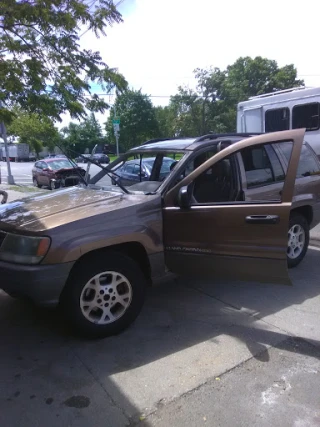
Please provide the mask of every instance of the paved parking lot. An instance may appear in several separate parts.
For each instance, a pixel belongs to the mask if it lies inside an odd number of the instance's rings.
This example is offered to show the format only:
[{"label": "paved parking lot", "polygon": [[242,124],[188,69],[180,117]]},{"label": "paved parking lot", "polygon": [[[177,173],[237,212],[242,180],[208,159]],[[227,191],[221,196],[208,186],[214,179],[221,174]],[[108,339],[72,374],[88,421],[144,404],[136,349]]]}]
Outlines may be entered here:
[{"label": "paved parking lot", "polygon": [[113,426],[137,425],[152,426],[197,426],[201,425],[242,426],[320,426],[320,366],[319,357],[320,331],[319,327],[320,307],[320,250],[311,247],[305,261],[296,269],[291,271],[294,287],[237,283],[215,283],[177,280],[149,290],[145,307],[142,314],[131,328],[119,336],[97,341],[83,341],[72,337],[57,312],[38,309],[0,293],[1,342],[0,365],[0,425],[13,427],[18,426]]}]

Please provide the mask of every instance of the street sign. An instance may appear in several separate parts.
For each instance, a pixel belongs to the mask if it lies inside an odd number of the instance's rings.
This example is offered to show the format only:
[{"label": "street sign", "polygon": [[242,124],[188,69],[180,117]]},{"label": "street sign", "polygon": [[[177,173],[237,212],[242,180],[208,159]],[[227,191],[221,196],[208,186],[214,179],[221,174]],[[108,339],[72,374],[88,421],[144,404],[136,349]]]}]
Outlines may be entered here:
[{"label": "street sign", "polygon": [[115,132],[119,132],[120,128],[119,124],[117,123],[113,124],[114,133]]},{"label": "street sign", "polygon": [[116,125],[120,125],[120,118],[114,118],[113,121],[113,125],[118,124]]}]

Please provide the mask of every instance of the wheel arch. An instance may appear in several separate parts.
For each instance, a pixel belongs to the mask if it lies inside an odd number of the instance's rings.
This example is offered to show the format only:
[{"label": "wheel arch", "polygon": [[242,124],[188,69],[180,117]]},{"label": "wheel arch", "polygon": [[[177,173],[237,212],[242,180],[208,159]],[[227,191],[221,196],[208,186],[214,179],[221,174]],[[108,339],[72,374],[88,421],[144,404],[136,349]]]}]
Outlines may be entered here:
[{"label": "wheel arch", "polygon": [[312,223],[313,219],[313,210],[311,205],[302,205],[304,206],[295,207],[295,208],[291,210],[290,214],[298,213],[304,216],[307,220],[309,225]]},{"label": "wheel arch", "polygon": [[96,249],[88,252],[82,255],[75,263],[69,275],[69,279],[74,274],[80,263],[85,262],[90,262],[90,259],[98,257],[106,256],[107,254],[112,252],[113,254],[117,253],[125,255],[133,260],[137,263],[145,277],[149,286],[151,286],[151,267],[146,249],[141,243],[136,241],[122,243]]}]

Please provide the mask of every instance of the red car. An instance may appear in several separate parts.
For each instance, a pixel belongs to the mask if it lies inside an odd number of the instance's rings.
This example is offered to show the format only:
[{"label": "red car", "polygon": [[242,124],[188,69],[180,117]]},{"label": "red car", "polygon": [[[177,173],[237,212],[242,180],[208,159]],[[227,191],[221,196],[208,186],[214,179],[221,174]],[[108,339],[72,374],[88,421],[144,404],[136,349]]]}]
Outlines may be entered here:
[{"label": "red car", "polygon": [[65,187],[69,186],[76,185],[80,182],[80,178],[79,173],[84,177],[86,171],[75,163],[66,158],[49,158],[42,160],[36,162],[32,170],[32,174],[33,182],[34,186],[39,187],[46,186],[53,190],[60,187]]}]

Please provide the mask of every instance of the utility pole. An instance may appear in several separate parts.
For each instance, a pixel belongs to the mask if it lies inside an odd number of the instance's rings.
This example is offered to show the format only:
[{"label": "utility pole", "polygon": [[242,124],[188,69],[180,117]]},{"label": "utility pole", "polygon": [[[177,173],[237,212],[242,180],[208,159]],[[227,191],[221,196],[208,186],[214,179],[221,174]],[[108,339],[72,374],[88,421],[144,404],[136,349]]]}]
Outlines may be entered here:
[{"label": "utility pole", "polygon": [[114,110],[113,127],[116,140],[116,154],[118,158],[119,156],[119,145],[120,127],[120,119],[116,117],[116,106],[114,106]]},{"label": "utility pole", "polygon": [[11,173],[11,168],[9,156],[9,152],[7,143],[7,139],[6,128],[4,123],[3,121],[0,125],[0,129],[2,137],[4,141],[5,153],[6,153],[7,171],[8,171],[7,182],[10,186],[11,185],[15,184],[14,179]]}]

